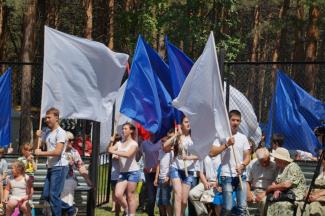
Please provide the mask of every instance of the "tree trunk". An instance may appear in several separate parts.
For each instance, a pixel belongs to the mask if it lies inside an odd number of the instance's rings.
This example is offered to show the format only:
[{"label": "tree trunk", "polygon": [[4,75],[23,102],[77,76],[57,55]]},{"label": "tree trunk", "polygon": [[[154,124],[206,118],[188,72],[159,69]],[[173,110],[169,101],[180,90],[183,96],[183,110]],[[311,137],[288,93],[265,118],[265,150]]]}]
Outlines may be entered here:
[{"label": "tree trunk", "polygon": [[[7,12],[7,8],[4,3],[3,0],[1,0],[0,3],[0,60],[5,60],[6,43],[7,33],[6,35],[7,17],[8,13]],[[1,69],[0,74],[6,69],[7,65],[1,65]]]},{"label": "tree trunk", "polygon": [[[254,15],[254,23],[253,32],[252,49],[250,61],[253,62],[257,62],[258,60],[258,50],[260,34],[259,30],[260,20],[260,9],[259,5],[257,5],[255,6]],[[251,73],[249,77],[248,84],[247,95],[251,103],[254,104],[255,99],[254,95],[255,96],[256,76],[257,71],[255,70],[256,68],[257,67],[253,66],[251,68]]]},{"label": "tree trunk", "polygon": [[[280,40],[283,40],[285,37],[282,35],[285,34],[285,28],[281,28],[281,29],[277,31],[276,36],[274,49],[272,55],[272,60],[273,62],[277,62],[279,59],[279,53],[282,49],[281,50],[281,45],[284,43]],[[278,17],[279,21],[283,21],[283,20],[286,15],[289,8],[290,2],[290,0],[284,0],[280,10],[279,15]],[[278,65],[272,65],[272,70],[271,74],[272,78],[271,85],[271,89],[273,92],[274,87],[276,74],[277,66]]]},{"label": "tree trunk", "polygon": [[60,2],[59,0],[57,1],[45,1],[46,15],[46,19],[45,23],[50,27],[57,29],[59,24],[59,14]]},{"label": "tree trunk", "polygon": [[115,14],[114,5],[114,0],[109,0],[108,6],[109,8],[109,16],[108,33],[108,47],[111,49],[115,48],[114,47],[114,18]]},{"label": "tree trunk", "polygon": [[[268,101],[268,100],[264,98],[265,78],[266,69],[266,65],[260,65],[257,79],[257,106],[256,104],[257,110],[256,110],[258,121],[266,122],[266,118],[262,119],[263,117],[267,117],[267,112],[265,112],[267,109],[268,108],[264,106],[265,103],[263,102]],[[267,59],[268,41],[267,37],[264,42],[264,45],[262,49],[263,50],[260,56],[260,58],[262,61],[266,61]]]},{"label": "tree trunk", "polygon": [[[314,61],[316,60],[317,50],[317,45],[319,38],[319,33],[320,35],[319,29],[317,23],[319,19],[320,15],[320,10],[318,6],[314,3],[310,6],[309,15],[309,23],[307,31],[306,39],[307,43],[306,48],[306,61]],[[305,70],[306,78],[304,84],[304,89],[312,95],[315,95],[315,91],[316,81],[318,73],[318,69],[317,65],[313,64],[309,64],[307,65],[306,66],[306,72]]]},{"label": "tree trunk", "polygon": [[86,24],[85,28],[84,37],[91,40],[92,38],[93,22],[93,1],[91,0],[84,0],[84,4],[86,13]]},{"label": "tree trunk", "polygon": [[[303,3],[299,0],[297,0],[296,16],[296,20],[295,39],[294,48],[292,58],[293,61],[304,61],[305,57],[304,42],[304,7]],[[295,81],[300,85],[304,84],[305,78],[305,73],[304,68],[300,65],[293,65],[293,76]]]},{"label": "tree trunk", "polygon": [[[32,126],[31,117],[31,87],[32,69],[32,65],[24,65],[22,69],[22,74],[21,97],[21,111],[20,134],[20,144],[31,141],[31,124]],[[34,53],[35,51],[35,38],[36,16],[37,0],[26,0],[26,7],[24,12],[23,23],[23,37],[21,53],[21,62],[33,62]]]}]

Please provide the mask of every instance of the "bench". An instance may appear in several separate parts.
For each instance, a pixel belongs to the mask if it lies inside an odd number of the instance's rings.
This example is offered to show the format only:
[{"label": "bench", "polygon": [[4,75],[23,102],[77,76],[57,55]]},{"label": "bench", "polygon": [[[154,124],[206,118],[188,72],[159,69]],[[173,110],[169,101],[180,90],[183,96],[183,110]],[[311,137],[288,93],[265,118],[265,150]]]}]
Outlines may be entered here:
[{"label": "bench", "polygon": [[[309,187],[313,177],[317,165],[317,161],[309,161],[302,160],[298,161],[293,161],[299,165],[305,177],[306,181],[306,189],[307,191]],[[257,216],[260,215],[259,212],[257,205],[258,204],[250,203],[249,202],[248,207],[249,215],[253,216],[253,215]]]},{"label": "bench", "polygon": [[[38,159],[37,170],[35,173],[35,180],[33,185],[34,189],[33,198],[33,202],[36,215],[39,216],[43,215],[42,210],[50,207],[43,204],[40,200],[43,189],[46,176],[47,172],[46,162],[46,158],[41,157]],[[75,199],[74,199],[76,206],[78,209],[78,216],[85,216],[89,215],[88,212],[89,194],[91,190],[82,176],[80,176],[79,172],[75,170],[75,173],[78,180],[78,185],[75,192]],[[8,163],[8,175],[11,175],[11,164],[20,156],[16,155],[6,155],[5,158]],[[90,157],[84,157],[83,160],[87,168],[90,161]]]}]

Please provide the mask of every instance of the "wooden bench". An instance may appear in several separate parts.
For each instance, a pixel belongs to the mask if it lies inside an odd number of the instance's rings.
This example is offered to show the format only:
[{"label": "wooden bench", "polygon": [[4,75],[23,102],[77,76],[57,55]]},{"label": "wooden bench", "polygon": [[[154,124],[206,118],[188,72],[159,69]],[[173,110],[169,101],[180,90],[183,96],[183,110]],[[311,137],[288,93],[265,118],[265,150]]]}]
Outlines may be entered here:
[{"label": "wooden bench", "polygon": [[[307,161],[301,160],[299,161],[295,161],[300,167],[305,177],[306,181],[306,189],[307,191],[309,187],[315,171],[316,170],[317,162],[318,161]],[[254,216],[252,215],[256,216],[260,215],[259,212],[257,205],[257,204],[252,203],[248,203],[248,207],[249,215]]]},{"label": "wooden bench", "polygon": [[[47,172],[46,162],[46,158],[38,158],[37,170],[35,173],[34,189],[33,198],[33,202],[35,210],[36,215],[39,216],[44,215],[42,210],[50,207],[45,205],[40,200],[44,185]],[[86,182],[82,176],[80,176],[79,171],[74,171],[78,181],[78,185],[75,192],[75,196],[74,200],[77,208],[78,208],[78,216],[85,216],[89,215],[88,212],[89,194],[92,189],[88,186]],[[20,156],[16,155],[6,155],[5,158],[8,163],[8,175],[11,175],[11,164]],[[89,156],[82,159],[88,168],[90,160]]]}]

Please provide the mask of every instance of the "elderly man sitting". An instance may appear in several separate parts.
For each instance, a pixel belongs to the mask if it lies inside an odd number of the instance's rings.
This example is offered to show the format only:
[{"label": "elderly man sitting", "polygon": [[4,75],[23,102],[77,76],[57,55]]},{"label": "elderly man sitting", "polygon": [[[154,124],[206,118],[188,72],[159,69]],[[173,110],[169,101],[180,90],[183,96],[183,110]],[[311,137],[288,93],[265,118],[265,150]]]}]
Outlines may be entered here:
[{"label": "elderly man sitting", "polygon": [[293,215],[295,214],[295,209],[294,202],[298,200],[298,201],[303,199],[305,190],[305,178],[300,168],[290,157],[289,151],[284,148],[280,147],[271,153],[271,154],[275,159],[276,166],[278,167],[279,171],[278,175],[275,181],[268,187],[266,191],[267,195],[267,202],[270,202],[270,205],[268,206],[267,213],[268,216]]},{"label": "elderly man sitting", "polygon": [[267,187],[271,185],[273,181],[274,182],[277,175],[277,170],[275,162],[270,160],[270,155],[269,151],[265,148],[259,148],[256,152],[257,158],[251,162],[247,168],[247,202],[258,203],[258,207],[260,212],[260,215],[264,215],[264,209],[266,198],[266,191]]}]

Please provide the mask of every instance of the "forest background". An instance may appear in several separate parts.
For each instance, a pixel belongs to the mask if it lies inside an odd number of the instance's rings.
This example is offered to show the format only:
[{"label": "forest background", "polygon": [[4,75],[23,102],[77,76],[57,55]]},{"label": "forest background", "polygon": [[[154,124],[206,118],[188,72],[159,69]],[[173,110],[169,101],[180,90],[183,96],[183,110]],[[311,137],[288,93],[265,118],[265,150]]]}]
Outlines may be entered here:
[{"label": "forest background", "polygon": [[[281,68],[309,93],[324,101],[325,97],[325,1],[321,0],[165,0],[0,0],[0,52],[1,74],[9,66],[14,67],[13,80],[13,103],[16,110],[21,111],[21,118],[20,143],[30,140],[32,124],[32,114],[39,112],[41,97],[41,89],[44,35],[44,24],[64,32],[103,43],[114,51],[128,53],[132,58],[139,33],[158,51],[162,58],[166,59],[164,44],[165,36],[194,60],[200,55],[208,37],[210,30],[214,31],[215,39],[218,51],[225,50],[225,61],[229,63],[224,73],[232,77],[232,84],[247,96],[253,105],[259,119],[265,121],[273,90],[276,73],[276,69]],[[242,62],[259,62],[259,64],[239,64]],[[266,62],[279,62],[279,64],[270,64]],[[314,64],[309,62],[319,62]]]}]

